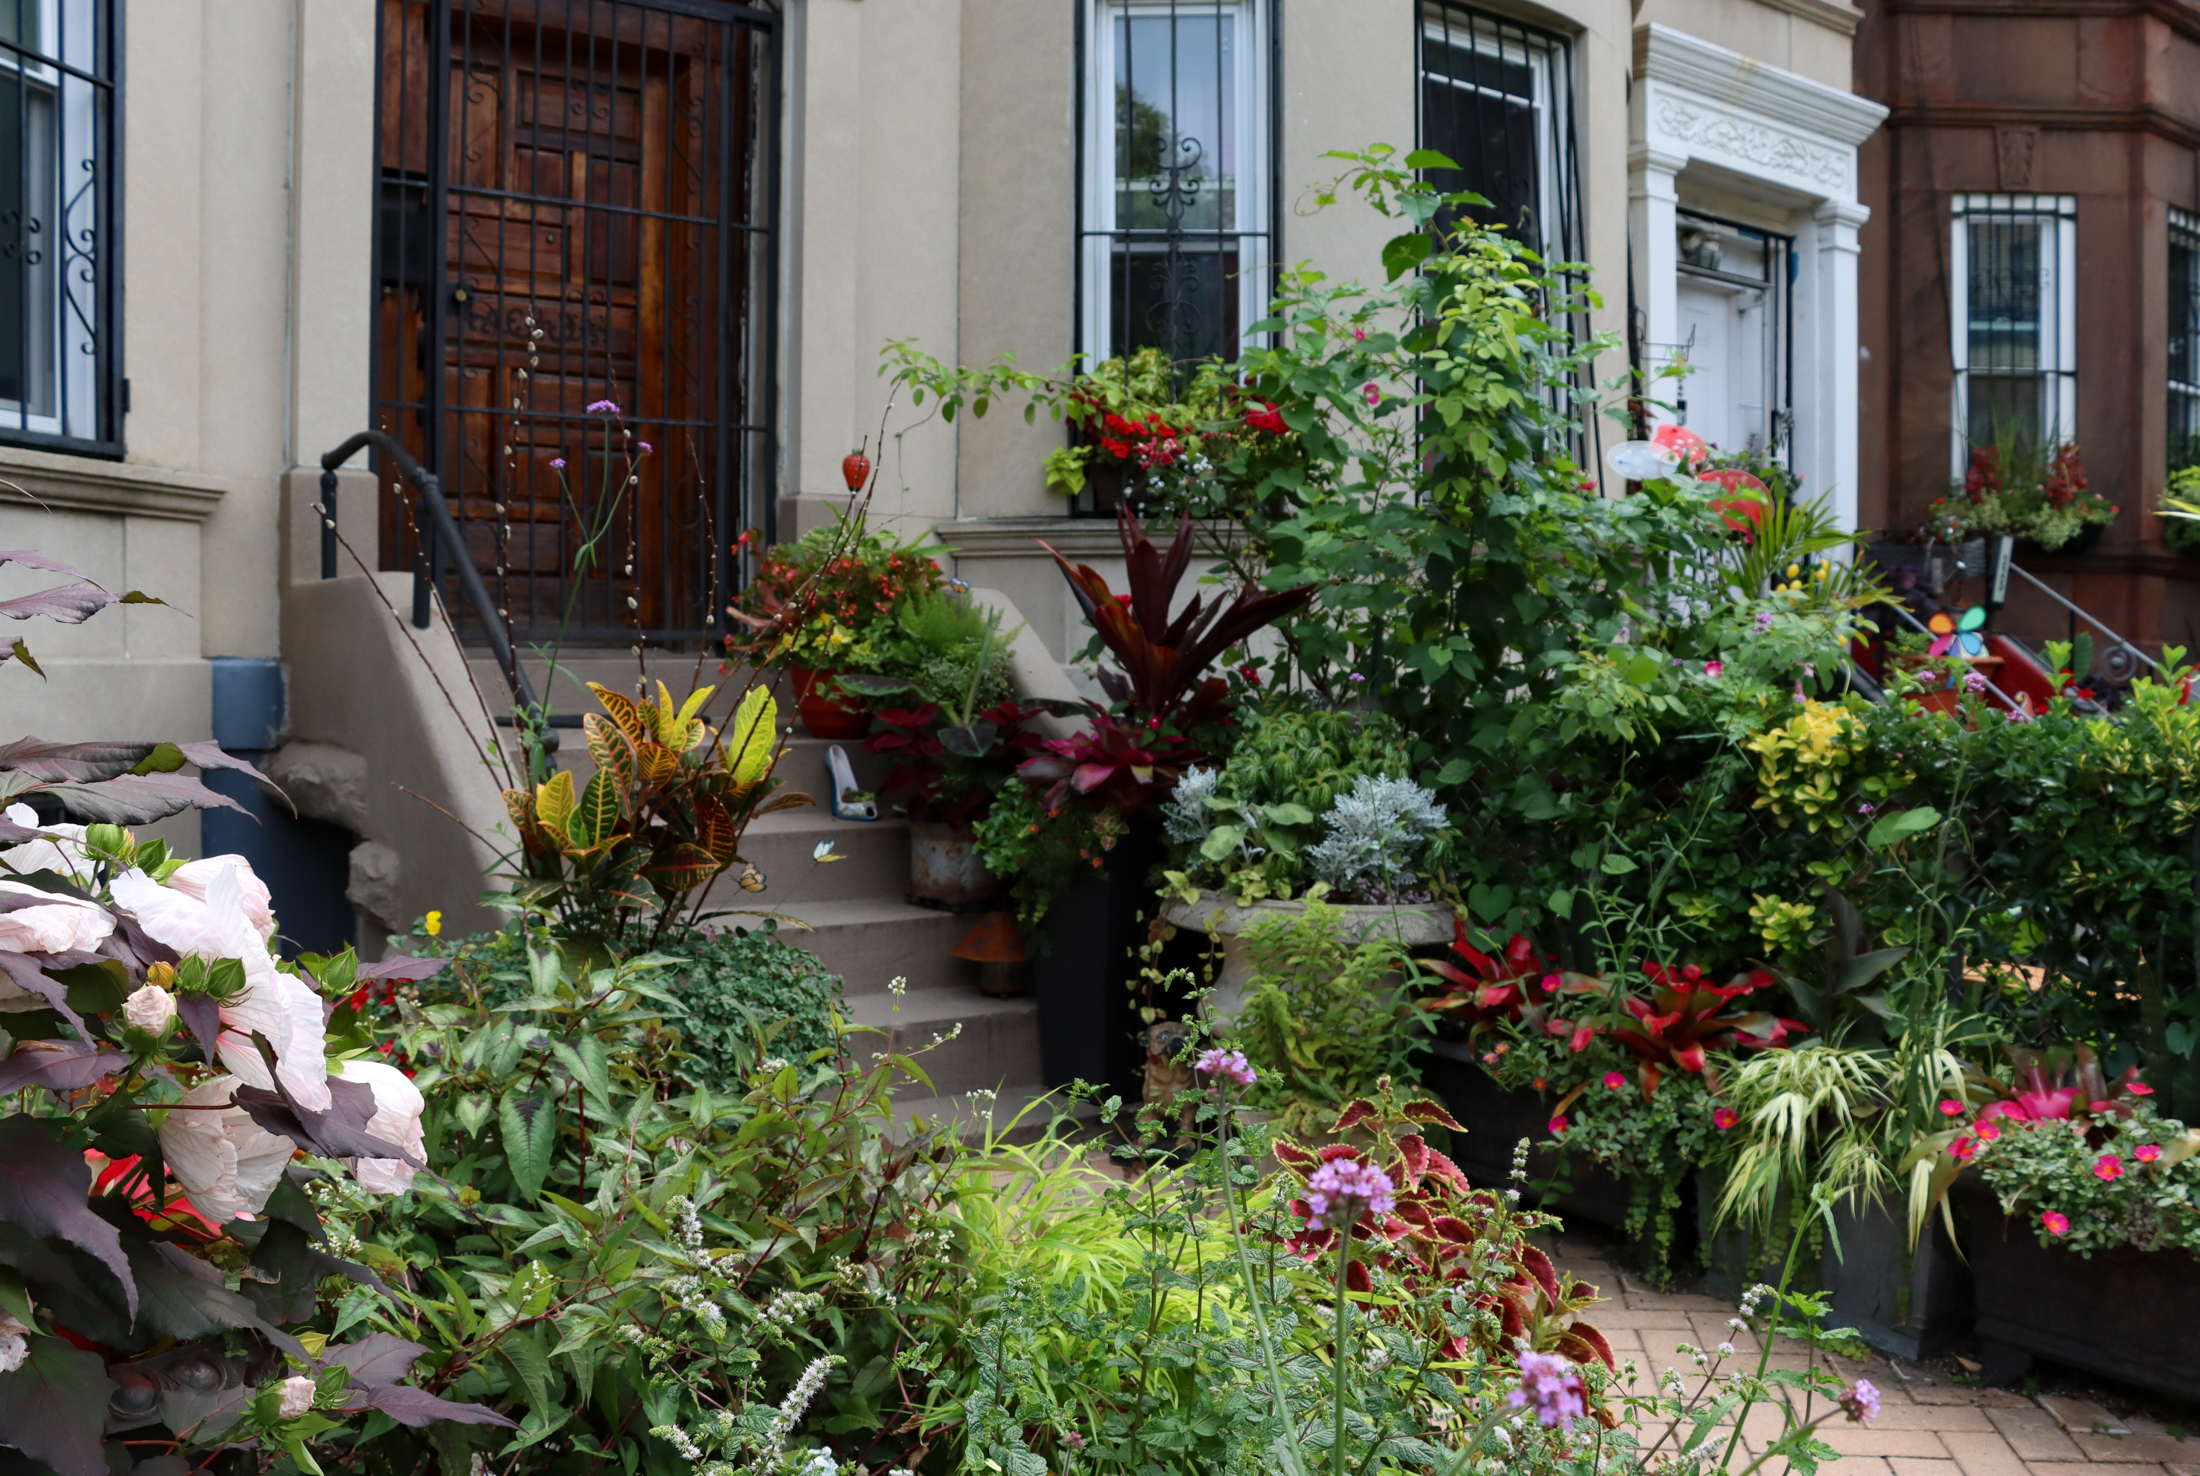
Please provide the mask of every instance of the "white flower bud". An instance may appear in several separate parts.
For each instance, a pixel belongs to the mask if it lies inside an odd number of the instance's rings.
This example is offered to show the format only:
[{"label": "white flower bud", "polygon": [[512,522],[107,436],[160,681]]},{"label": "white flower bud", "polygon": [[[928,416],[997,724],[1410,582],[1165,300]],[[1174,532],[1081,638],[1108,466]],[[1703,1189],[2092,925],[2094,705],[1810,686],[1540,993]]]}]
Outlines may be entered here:
[{"label": "white flower bud", "polygon": [[28,1348],[26,1339],[20,1334],[0,1335],[0,1373],[14,1373],[27,1361]]},{"label": "white flower bud", "polygon": [[316,1389],[314,1380],[301,1374],[286,1379],[281,1386],[282,1392],[278,1415],[284,1419],[295,1419],[309,1412],[313,1407]]},{"label": "white flower bud", "polygon": [[123,1015],[127,1025],[143,1030],[157,1039],[165,1036],[178,1011],[174,997],[166,988],[148,983],[129,995],[124,1003]]}]

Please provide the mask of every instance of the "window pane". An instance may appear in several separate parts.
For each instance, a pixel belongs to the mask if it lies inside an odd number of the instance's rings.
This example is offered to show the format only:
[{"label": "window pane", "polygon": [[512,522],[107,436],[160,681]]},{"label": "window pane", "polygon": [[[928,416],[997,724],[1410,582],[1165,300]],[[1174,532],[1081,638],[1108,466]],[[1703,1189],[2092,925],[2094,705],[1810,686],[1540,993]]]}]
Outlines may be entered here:
[{"label": "window pane", "polygon": [[[1992,445],[1999,439],[2023,438],[2043,434],[2046,377],[2039,374],[1985,374],[1974,372],[1968,379],[1968,424],[1965,432],[1971,444]],[[1997,425],[2003,433],[1997,438]]]},{"label": "window pane", "polygon": [[[26,417],[49,418],[55,415],[54,357],[57,326],[53,299],[59,242],[53,176],[53,99],[50,87],[34,74],[27,79],[11,71],[0,75],[0,402],[19,426]],[[36,428],[54,430],[60,427],[50,424]]]},{"label": "window pane", "polygon": [[1237,141],[1231,124],[1235,116],[1235,16],[1218,12],[1163,13],[1116,16],[1116,224],[1118,229],[1234,230]]},{"label": "window pane", "polygon": [[1972,370],[2017,370],[2043,367],[2041,234],[2048,224],[2038,221],[1973,220],[1969,223],[1968,302],[1969,359]]},{"label": "window pane", "polygon": [[1235,360],[1237,352],[1239,254],[1234,248],[1169,250],[1165,244],[1119,243],[1113,261],[1109,356],[1123,356],[1146,347],[1158,347],[1179,363],[1214,357]]},{"label": "window pane", "polygon": [[2167,377],[2170,383],[2168,410],[2168,464],[2172,470],[2200,462],[2200,392],[2196,392],[2196,376],[2200,376],[2200,345],[2194,342],[2195,327],[2200,327],[2200,237],[2191,218],[2173,214],[2169,229]]},{"label": "window pane", "polygon": [[1484,224],[1509,228],[1530,244],[1542,246],[1545,236],[1541,198],[1546,105],[1537,74],[1549,66],[1545,54],[1530,49],[1522,33],[1477,17],[1431,26],[1423,41],[1422,146],[1446,155],[1461,168],[1430,172],[1429,181],[1447,191],[1470,190],[1491,202],[1467,213]]}]

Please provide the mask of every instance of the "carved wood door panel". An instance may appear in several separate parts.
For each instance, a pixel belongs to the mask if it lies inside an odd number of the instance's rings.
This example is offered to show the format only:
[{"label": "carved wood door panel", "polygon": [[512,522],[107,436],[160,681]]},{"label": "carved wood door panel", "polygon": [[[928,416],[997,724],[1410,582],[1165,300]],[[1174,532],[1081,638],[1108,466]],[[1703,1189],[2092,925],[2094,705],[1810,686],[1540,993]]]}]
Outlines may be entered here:
[{"label": "carved wood door panel", "polygon": [[[772,16],[766,11],[683,0],[383,0],[380,41],[377,419],[441,476],[471,556],[521,639],[692,640],[708,636],[731,582],[730,540],[755,515],[770,473],[769,91]],[[410,568],[418,550],[405,486],[385,476],[381,549],[384,567]]]}]

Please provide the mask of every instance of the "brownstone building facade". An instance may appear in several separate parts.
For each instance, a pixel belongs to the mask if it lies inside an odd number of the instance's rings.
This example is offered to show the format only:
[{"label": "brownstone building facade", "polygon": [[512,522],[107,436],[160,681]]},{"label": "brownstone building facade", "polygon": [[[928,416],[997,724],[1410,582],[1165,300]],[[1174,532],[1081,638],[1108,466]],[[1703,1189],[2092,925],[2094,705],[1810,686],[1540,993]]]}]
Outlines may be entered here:
[{"label": "brownstone building facade", "polygon": [[[1859,149],[1860,197],[1872,213],[1861,233],[1859,523],[1894,530],[1914,528],[1958,476],[1967,445],[1997,418],[2023,414],[2079,443],[2092,484],[2121,510],[2089,551],[2020,555],[2017,561],[2133,640],[2200,645],[2200,557],[2165,549],[2157,506],[2169,470],[2200,458],[2200,366],[2194,365],[2196,215],[2200,217],[2200,5],[2187,0],[1865,0],[1855,56],[1857,92],[1889,106],[1887,123]],[[2022,637],[2062,637],[2069,616],[2016,580],[2001,626]]]}]

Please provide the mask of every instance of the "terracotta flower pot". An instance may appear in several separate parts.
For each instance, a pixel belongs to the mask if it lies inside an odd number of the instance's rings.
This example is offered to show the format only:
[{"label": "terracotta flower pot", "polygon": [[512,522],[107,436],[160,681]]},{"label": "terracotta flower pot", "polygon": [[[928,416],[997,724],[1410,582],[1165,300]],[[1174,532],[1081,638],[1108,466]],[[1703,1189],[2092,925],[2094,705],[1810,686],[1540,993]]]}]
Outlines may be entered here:
[{"label": "terracotta flower pot", "polygon": [[833,684],[837,672],[790,668],[798,712],[805,728],[812,738],[839,740],[861,738],[869,732],[869,714],[841,694]]}]

